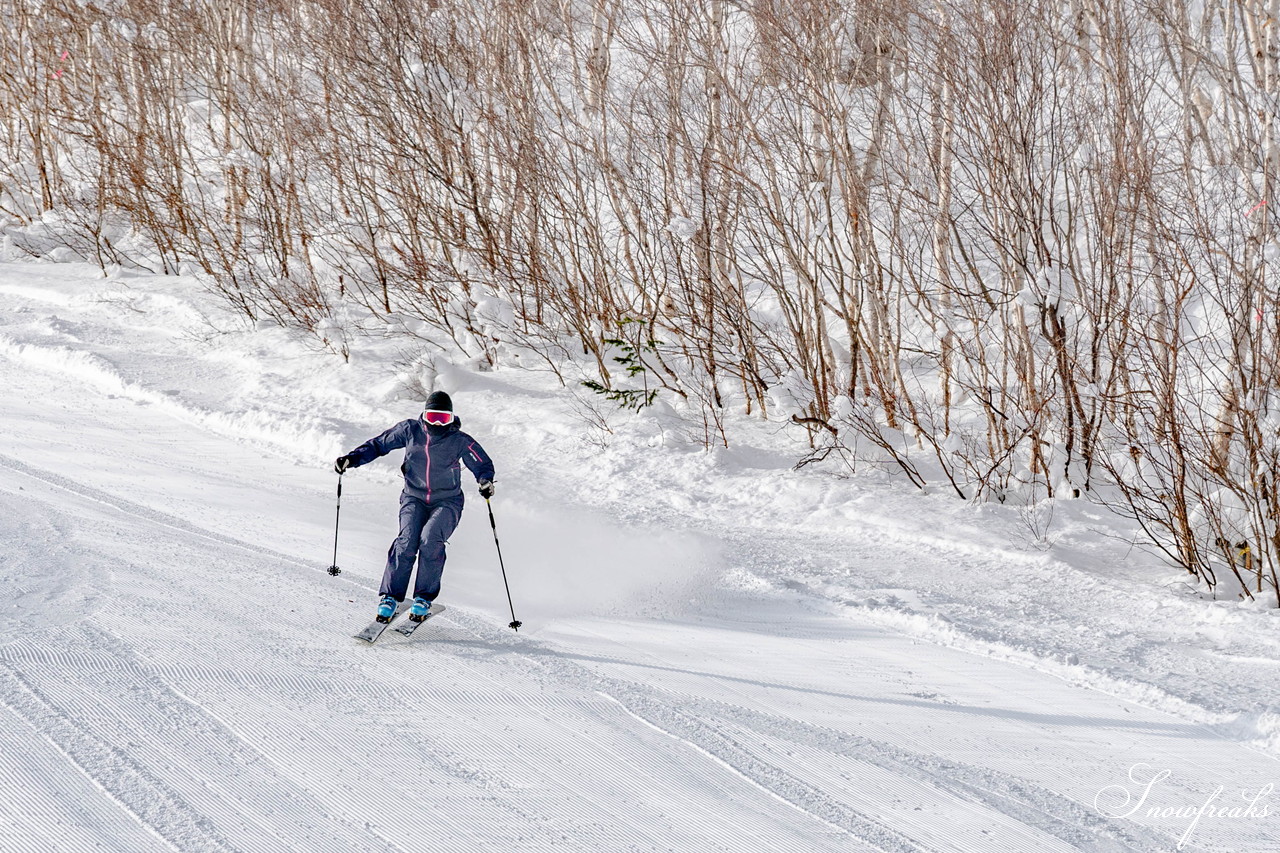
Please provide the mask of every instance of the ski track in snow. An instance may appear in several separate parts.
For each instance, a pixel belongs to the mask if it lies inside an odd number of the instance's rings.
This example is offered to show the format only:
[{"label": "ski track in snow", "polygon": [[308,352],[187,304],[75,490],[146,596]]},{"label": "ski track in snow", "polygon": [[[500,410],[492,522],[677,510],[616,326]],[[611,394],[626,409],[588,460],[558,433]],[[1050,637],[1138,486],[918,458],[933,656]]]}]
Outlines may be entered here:
[{"label": "ski track in snow", "polygon": [[[58,288],[66,268],[20,266],[17,281],[0,267],[0,394],[15,403],[0,415],[0,537],[0,804],[0,850],[411,850],[448,850],[1159,851],[1174,849],[1188,821],[1104,817],[1091,798],[1140,760],[1176,767],[1161,805],[1198,805],[1214,781],[1252,790],[1279,776],[1276,761],[1223,738],[1238,715],[1215,684],[1241,688],[1241,707],[1274,707],[1272,679],[1248,679],[1280,645],[1250,620],[1178,669],[1178,652],[1089,609],[1136,587],[1015,555],[1014,584],[1038,578],[1011,607],[987,546],[889,518],[873,507],[820,508],[839,525],[765,521],[768,504],[723,494],[699,512],[654,463],[636,459],[631,473],[653,488],[609,502],[609,513],[588,514],[567,496],[598,488],[606,497],[617,456],[583,469],[578,442],[548,446],[491,423],[517,535],[545,519],[518,501],[572,513],[588,542],[636,542],[638,556],[617,555],[622,615],[567,614],[517,635],[503,629],[501,614],[459,605],[477,582],[451,561],[445,584],[450,610],[408,639],[387,634],[372,648],[348,638],[368,618],[377,579],[358,567],[332,579],[324,573],[326,518],[314,518],[316,476],[295,463],[327,455],[384,414],[303,382],[297,393],[348,420],[271,409],[272,385],[245,378],[243,362],[162,329],[200,317],[187,301],[138,287],[110,299]],[[663,594],[635,597],[625,573],[651,562],[642,531],[694,529],[702,539],[665,537],[654,552],[714,544],[726,563],[685,580],[676,569],[710,558],[691,549],[652,569]],[[1280,838],[1273,821],[1205,821],[1181,850],[1274,851]],[[352,488],[394,491],[394,474],[371,469]],[[1157,607],[1202,620],[1204,601],[1162,599]],[[362,551],[383,538],[356,516],[348,534]],[[1080,624],[1079,664],[1062,663],[1062,635]],[[954,567],[923,589],[913,575],[919,562]],[[1165,667],[1164,679],[1136,680],[1138,666]],[[711,471],[706,489],[743,490],[742,476],[719,486]],[[501,418],[505,403],[491,390],[479,394]],[[319,370],[290,351],[291,371]],[[564,564],[579,585],[598,577]]]},{"label": "ski track in snow", "polygon": [[[862,764],[889,770],[913,788],[941,789],[952,797],[992,808],[992,814],[1023,811],[1024,822],[1052,836],[1061,833],[1069,844],[1057,849],[1165,849],[1134,830],[1115,832],[1124,847],[1098,846],[1095,827],[1107,822],[1051,793],[988,773],[964,773],[960,766],[930,767],[931,762],[857,737],[834,749],[842,736],[831,732],[806,733],[803,725],[720,703],[697,703],[687,696],[665,696],[631,682],[605,678],[559,660],[553,651],[530,656],[530,642],[496,635],[492,626],[472,617],[460,617],[464,625],[494,648],[511,650],[552,673],[557,698],[572,688],[605,695],[637,720],[683,742],[789,806],[847,834],[846,842],[860,841],[863,849],[900,851],[951,848],[921,846],[824,793],[824,789],[796,778],[742,747],[743,736],[779,738],[793,746],[804,745],[828,760],[846,754]],[[492,706],[528,704],[500,688],[478,691],[475,678],[468,679],[466,690],[428,691],[407,680],[390,688],[385,682],[336,684],[333,679],[284,670],[284,676],[200,667],[185,659],[170,665],[141,665],[121,642],[101,631],[80,630],[68,649],[51,649],[44,643],[20,642],[5,648],[0,661],[58,675],[58,681],[75,672],[75,695],[87,692],[102,703],[108,686],[123,698],[111,707],[148,709],[184,732],[183,748],[201,756],[201,771],[222,780],[235,778],[241,767],[210,765],[210,756],[235,755],[246,748],[244,735],[230,730],[199,704],[170,686],[170,682],[216,684],[219,693],[229,689],[298,697],[316,695],[369,710],[431,700],[446,706],[465,698]],[[99,757],[91,734],[71,739],[82,748],[68,757],[105,787],[102,777],[146,780],[110,794],[127,805],[131,791],[137,801],[174,804],[138,813],[145,825],[182,849],[224,849],[229,843],[215,834],[198,835],[199,824],[185,819],[180,806],[197,807],[200,814],[218,814],[217,802],[203,802],[191,791],[166,789],[142,768],[129,767],[127,773]],[[137,531],[164,529],[195,536],[226,554],[209,554],[218,563],[232,567],[246,553],[301,574],[309,570],[297,562],[75,483],[2,457],[0,465],[137,521]],[[464,779],[495,783],[447,754],[435,750],[422,757]],[[283,841],[255,826],[234,844],[235,849],[270,849]],[[155,732],[155,719],[139,719],[113,738],[128,741],[140,731]],[[250,596],[238,608],[247,634],[258,617]],[[56,719],[63,721],[93,717],[89,707],[73,707]],[[539,702],[531,711],[547,718],[567,712]],[[117,557],[121,561],[136,559],[137,537]],[[200,612],[178,613],[172,620],[193,625]],[[1038,813],[1048,803],[1068,818],[1052,818]],[[161,600],[138,601],[140,612],[161,606]],[[627,849],[625,839],[606,839],[608,849]],[[991,787],[1007,791],[1018,799],[987,794]],[[279,793],[280,781],[255,787]],[[247,843],[253,836],[269,840],[260,848]],[[293,815],[293,819],[317,823],[316,815]],[[1088,848],[1068,846],[1089,837]],[[713,826],[709,838],[725,831],[724,826]],[[224,612],[215,621],[224,625],[230,620]],[[147,631],[145,622],[133,626],[138,633]],[[241,790],[249,784],[239,778],[235,786]],[[56,733],[56,728],[45,727],[46,737]],[[512,816],[527,820],[533,812]],[[1080,824],[1093,830],[1082,835]]]}]

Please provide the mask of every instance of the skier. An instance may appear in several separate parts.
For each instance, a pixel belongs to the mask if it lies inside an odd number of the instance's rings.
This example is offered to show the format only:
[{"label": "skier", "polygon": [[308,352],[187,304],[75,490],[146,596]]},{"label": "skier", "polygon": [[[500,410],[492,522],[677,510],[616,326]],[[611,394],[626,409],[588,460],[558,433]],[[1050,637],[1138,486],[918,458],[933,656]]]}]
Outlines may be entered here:
[{"label": "skier", "polygon": [[428,397],[422,416],[404,420],[335,461],[335,470],[340,474],[351,468],[358,467],[401,447],[406,449],[401,469],[406,481],[400,499],[400,532],[391,545],[380,589],[381,600],[376,614],[378,622],[389,622],[405,599],[415,558],[418,562],[414,601],[408,617],[415,622],[425,619],[435,598],[439,595],[446,556],[445,544],[459,522],[464,503],[459,462],[464,463],[477,479],[480,495],[487,500],[494,494],[494,467],[489,456],[474,438],[462,431],[449,394],[437,390]]}]

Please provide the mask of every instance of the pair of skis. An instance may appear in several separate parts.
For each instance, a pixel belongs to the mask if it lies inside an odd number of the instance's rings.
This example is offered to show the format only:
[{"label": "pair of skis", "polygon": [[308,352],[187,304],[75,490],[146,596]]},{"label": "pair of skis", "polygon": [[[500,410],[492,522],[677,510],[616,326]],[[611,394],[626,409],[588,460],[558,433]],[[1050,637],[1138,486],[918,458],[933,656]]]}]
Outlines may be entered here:
[{"label": "pair of skis", "polygon": [[395,631],[407,637],[412,635],[417,629],[429,619],[446,610],[445,606],[433,602],[425,617],[420,621],[415,621],[411,619],[400,620],[400,616],[408,609],[408,605],[402,602],[397,608],[396,612],[388,622],[374,621],[353,637],[371,644],[377,641],[387,628],[394,627]]}]

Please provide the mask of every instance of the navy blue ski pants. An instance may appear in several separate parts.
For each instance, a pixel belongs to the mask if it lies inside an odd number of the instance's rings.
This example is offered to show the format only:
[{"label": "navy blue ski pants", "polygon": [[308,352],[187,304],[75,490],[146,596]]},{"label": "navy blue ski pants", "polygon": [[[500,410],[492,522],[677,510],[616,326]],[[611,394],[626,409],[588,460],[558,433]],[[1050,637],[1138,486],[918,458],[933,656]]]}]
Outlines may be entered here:
[{"label": "navy blue ski pants", "polygon": [[418,564],[414,595],[433,602],[440,592],[442,575],[446,558],[445,543],[458,525],[463,508],[463,499],[461,495],[446,500],[429,503],[402,493],[399,513],[400,531],[390,547],[379,595],[392,595],[398,602],[405,599],[415,558]]}]

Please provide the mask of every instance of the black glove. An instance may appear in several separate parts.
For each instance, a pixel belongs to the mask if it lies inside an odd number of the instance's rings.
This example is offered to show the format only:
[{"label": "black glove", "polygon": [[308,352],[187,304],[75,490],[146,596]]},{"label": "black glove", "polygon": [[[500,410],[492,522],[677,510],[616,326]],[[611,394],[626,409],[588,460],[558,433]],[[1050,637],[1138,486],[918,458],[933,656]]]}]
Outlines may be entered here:
[{"label": "black glove", "polygon": [[492,480],[485,479],[478,481],[478,488],[480,496],[487,500],[494,495],[495,487]]},{"label": "black glove", "polygon": [[356,458],[352,455],[348,454],[340,457],[336,460],[334,468],[336,473],[341,474],[350,468],[356,467]]}]

